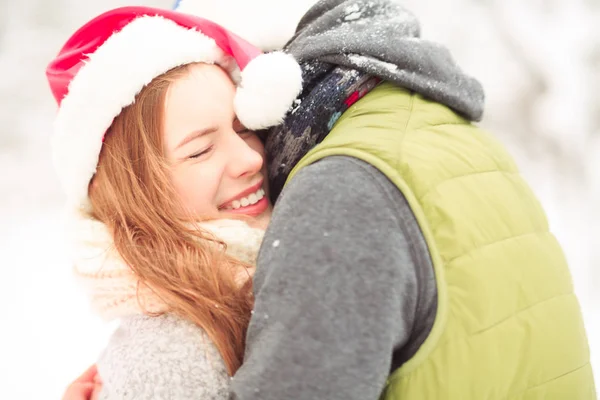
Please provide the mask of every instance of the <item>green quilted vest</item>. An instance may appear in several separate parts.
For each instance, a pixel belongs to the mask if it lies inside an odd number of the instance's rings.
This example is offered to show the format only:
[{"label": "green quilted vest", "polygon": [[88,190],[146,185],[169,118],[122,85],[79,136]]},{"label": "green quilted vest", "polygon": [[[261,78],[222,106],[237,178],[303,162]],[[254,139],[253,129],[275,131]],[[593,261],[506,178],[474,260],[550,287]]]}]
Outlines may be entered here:
[{"label": "green quilted vest", "polygon": [[382,400],[429,399],[467,400],[502,399],[540,399],[575,400],[596,398],[587,342],[579,304],[574,294],[571,277],[560,245],[550,232],[545,214],[535,196],[520,174],[513,160],[494,137],[460,117],[448,108],[385,82],[356,103],[342,115],[326,139],[305,156],[292,172],[289,179],[302,167],[328,156],[347,155],[366,161],[384,173],[406,196],[426,239],[435,270],[438,293],[437,316],[431,333],[414,357],[390,375]]}]

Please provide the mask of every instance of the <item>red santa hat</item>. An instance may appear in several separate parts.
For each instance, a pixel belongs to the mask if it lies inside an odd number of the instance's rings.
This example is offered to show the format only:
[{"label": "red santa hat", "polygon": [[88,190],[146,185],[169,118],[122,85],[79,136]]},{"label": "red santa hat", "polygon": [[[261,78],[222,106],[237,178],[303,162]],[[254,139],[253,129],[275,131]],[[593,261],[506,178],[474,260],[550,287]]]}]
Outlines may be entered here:
[{"label": "red santa hat", "polygon": [[175,11],[144,7],[123,7],[105,13],[91,20],[72,35],[48,67],[46,73],[52,91],[59,105],[59,109],[54,128],[53,153],[56,168],[70,205],[85,208],[90,205],[87,196],[89,182],[95,174],[104,134],[123,109],[134,102],[135,96],[156,77],[178,66],[196,62],[216,64],[224,68],[238,85],[233,107],[240,121],[250,129],[260,129],[279,124],[301,89],[301,69],[293,57],[284,53],[265,54],[239,37],[209,20]]}]

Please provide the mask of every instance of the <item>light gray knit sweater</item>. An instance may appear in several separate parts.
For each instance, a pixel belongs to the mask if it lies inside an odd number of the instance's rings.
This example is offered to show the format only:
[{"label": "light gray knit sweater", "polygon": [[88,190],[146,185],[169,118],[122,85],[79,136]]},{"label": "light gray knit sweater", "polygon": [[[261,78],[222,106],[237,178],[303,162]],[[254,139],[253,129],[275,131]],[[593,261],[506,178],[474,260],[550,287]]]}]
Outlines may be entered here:
[{"label": "light gray knit sweater", "polygon": [[229,378],[220,354],[205,333],[191,323],[172,315],[153,317],[139,315],[122,319],[121,324],[112,337],[108,346],[98,361],[98,370],[103,382],[100,400],[164,400],[183,399],[226,400],[229,395]]}]

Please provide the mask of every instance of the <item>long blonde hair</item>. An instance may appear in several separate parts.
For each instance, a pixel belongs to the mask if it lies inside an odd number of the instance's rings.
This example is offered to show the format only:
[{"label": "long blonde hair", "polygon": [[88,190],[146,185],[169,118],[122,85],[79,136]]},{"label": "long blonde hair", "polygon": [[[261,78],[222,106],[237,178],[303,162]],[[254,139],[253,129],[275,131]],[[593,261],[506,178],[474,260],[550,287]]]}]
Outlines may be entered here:
[{"label": "long blonde hair", "polygon": [[169,311],[194,323],[205,330],[221,354],[229,373],[233,375],[242,363],[246,332],[252,307],[251,284],[250,280],[241,288],[236,283],[235,272],[245,265],[223,253],[223,244],[206,232],[190,226],[190,221],[182,218],[182,207],[171,184],[164,155],[162,130],[164,103],[167,90],[173,81],[187,73],[187,65],[174,69],[156,78],[138,94],[134,103],[123,110],[113,122],[105,137],[95,177],[90,184],[89,195],[92,206],[92,217],[104,223],[113,235],[115,248],[139,279],[139,284],[147,286],[167,304]]}]

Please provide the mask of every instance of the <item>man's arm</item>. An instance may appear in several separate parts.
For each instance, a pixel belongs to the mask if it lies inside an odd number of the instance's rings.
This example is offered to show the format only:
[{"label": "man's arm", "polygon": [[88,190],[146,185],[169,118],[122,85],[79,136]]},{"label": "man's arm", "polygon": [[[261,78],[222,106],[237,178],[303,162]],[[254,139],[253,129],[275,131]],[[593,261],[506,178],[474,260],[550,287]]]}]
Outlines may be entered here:
[{"label": "man's arm", "polygon": [[376,169],[361,161],[347,157],[330,157],[303,169],[286,187],[276,207],[260,253],[254,282],[256,305],[249,329],[245,362],[232,381],[232,398],[240,400],[325,399],[363,400],[378,399],[390,372],[393,351],[407,346],[420,310],[434,309],[436,292],[431,290],[433,273],[428,276],[414,260],[428,259],[428,255],[414,255],[415,249],[426,249],[419,231],[411,211],[398,189]]}]

